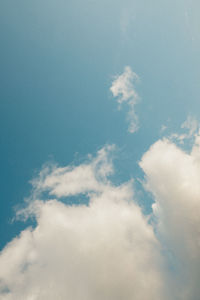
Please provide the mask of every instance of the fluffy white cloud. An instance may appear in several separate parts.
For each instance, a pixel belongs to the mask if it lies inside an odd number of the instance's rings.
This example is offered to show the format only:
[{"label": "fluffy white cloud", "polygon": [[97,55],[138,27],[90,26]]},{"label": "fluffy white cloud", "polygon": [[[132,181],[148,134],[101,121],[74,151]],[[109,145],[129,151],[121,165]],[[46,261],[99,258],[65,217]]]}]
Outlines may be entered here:
[{"label": "fluffy white cloud", "polygon": [[[18,213],[26,217],[35,216],[37,224],[35,228],[28,228],[6,246],[0,255],[0,299],[11,300],[31,299],[40,300],[62,299],[83,300],[133,300],[158,300],[162,299],[191,300],[198,300],[200,292],[199,284],[200,266],[200,136],[195,133],[195,142],[191,151],[187,153],[169,139],[158,140],[143,156],[140,165],[146,176],[145,186],[154,196],[153,212],[151,216],[145,216],[134,200],[133,186],[132,181],[118,186],[113,185],[109,178],[114,171],[112,163],[112,152],[115,146],[107,146],[100,150],[93,159],[90,155],[87,161],[78,166],[59,167],[53,166],[45,167],[33,182],[34,192],[28,207]],[[88,205],[66,205],[59,198],[71,196],[86,197],[89,201]],[[48,194],[49,200],[42,200],[43,191]]]},{"label": "fluffy white cloud", "polygon": [[[0,256],[0,299],[9,300],[52,300],[58,299],[81,300],[119,300],[123,299],[130,300],[157,300],[164,299],[163,290],[163,277],[160,247],[152,228],[148,223],[148,219],[144,217],[139,207],[134,203],[133,198],[132,182],[117,186],[112,185],[107,177],[113,170],[110,154],[112,147],[106,147],[98,152],[97,156],[86,163],[76,167],[46,169],[41,172],[39,178],[33,182],[35,190],[34,197],[29,206],[23,213],[32,214],[36,216],[37,226],[33,229],[29,228],[24,231],[3,250]],[[89,199],[89,205],[69,206],[59,201],[58,197],[81,194],[86,194]],[[58,198],[47,201],[35,200],[45,190]]]},{"label": "fluffy white cloud", "polygon": [[156,142],[143,157],[140,164],[146,175],[146,187],[153,193],[155,201],[153,205],[153,211],[157,221],[156,228],[159,235],[169,254],[173,257],[170,261],[175,271],[170,274],[174,276],[174,288],[178,289],[178,293],[174,292],[174,298],[195,300],[199,299],[200,291],[199,283],[200,271],[200,178],[200,137],[196,136],[195,143],[191,152],[187,153],[182,150],[169,140],[165,139]]},{"label": "fluffy white cloud", "polygon": [[127,116],[129,123],[129,132],[134,133],[138,128],[138,118],[136,114],[135,113],[135,105],[138,103],[139,97],[135,89],[134,85],[136,81],[138,81],[139,78],[137,74],[133,72],[129,66],[126,66],[123,73],[120,75],[115,77],[115,79],[112,83],[112,85],[110,89],[114,97],[117,97],[117,101],[119,104],[119,108],[124,103],[128,103],[129,109],[128,116]]},{"label": "fluffy white cloud", "polygon": [[112,174],[113,172],[112,160],[111,153],[114,149],[114,145],[108,145],[98,151],[96,158],[95,157],[92,161],[89,157],[87,162],[75,167],[76,166],[59,167],[48,165],[42,169],[40,173],[38,178],[34,179],[32,182],[34,189],[34,196],[39,194],[44,191],[48,191],[50,195],[53,195],[57,197],[63,197],[80,194],[81,193],[85,194],[91,191],[101,192],[110,184],[108,180],[108,175]]}]

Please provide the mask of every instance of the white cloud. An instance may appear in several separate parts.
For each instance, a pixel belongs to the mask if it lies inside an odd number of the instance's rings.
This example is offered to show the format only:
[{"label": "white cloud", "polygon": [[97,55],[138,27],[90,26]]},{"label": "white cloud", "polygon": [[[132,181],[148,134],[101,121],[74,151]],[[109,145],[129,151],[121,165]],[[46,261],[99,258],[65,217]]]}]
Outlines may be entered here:
[{"label": "white cloud", "polygon": [[44,191],[49,191],[50,195],[53,195],[57,197],[64,197],[72,195],[76,195],[82,193],[87,193],[91,191],[101,192],[109,185],[108,176],[112,174],[113,170],[112,161],[110,154],[114,149],[114,145],[107,145],[107,146],[98,151],[96,158],[92,160],[88,158],[88,162],[84,163],[79,166],[58,167],[49,165],[43,168],[39,175],[39,177],[33,180],[32,183],[34,187],[34,192],[36,195]]},{"label": "white cloud", "polygon": [[[77,167],[71,167],[46,169],[41,172],[39,178],[33,182],[36,192],[30,206],[23,212],[27,214],[35,214],[37,225],[35,229],[29,228],[22,232],[20,236],[7,245],[0,255],[0,299],[9,300],[33,299],[42,300],[68,299],[73,300],[119,300],[123,299],[130,300],[157,300],[164,299],[162,287],[164,281],[161,270],[162,266],[159,244],[147,219],[133,200],[132,181],[116,187],[110,183],[107,177],[113,170],[111,156],[112,147],[108,146],[99,151],[96,157]],[[81,194],[86,194],[89,198],[89,205],[69,206],[59,201],[58,197]],[[45,191],[58,199],[48,201],[35,200]]]},{"label": "white cloud", "polygon": [[129,106],[129,110],[127,118],[129,122],[129,132],[133,133],[138,130],[138,118],[136,114],[135,113],[135,105],[138,103],[139,97],[136,91],[134,86],[135,82],[137,82],[139,78],[137,74],[133,72],[129,66],[126,66],[123,73],[120,75],[115,77],[115,79],[112,83],[112,85],[110,89],[114,97],[117,97],[117,101],[119,104],[119,108],[124,103],[125,103]]},{"label": "white cloud", "polygon": [[[98,152],[96,157],[89,156],[88,160],[78,166],[57,167],[53,166],[45,167],[33,182],[34,191],[33,196],[27,208],[18,212],[19,215],[34,216],[37,224],[34,229],[28,228],[6,246],[0,255],[0,299],[10,300],[33,299],[38,300],[65,299],[88,300],[133,300],[166,300],[170,299],[185,300],[198,300],[200,292],[199,284],[200,266],[200,135],[195,134],[195,143],[190,152],[186,153],[168,138],[157,141],[143,156],[140,165],[146,175],[145,188],[152,192],[155,201],[152,207],[153,211],[152,216],[144,216],[135,199],[132,181],[117,186],[113,185],[109,177],[114,171],[112,160],[114,146],[106,146]],[[66,205],[59,198],[71,196],[86,197],[90,200],[88,205]],[[42,200],[43,192],[48,194],[48,200]]]},{"label": "white cloud", "polygon": [[174,299],[196,300],[199,299],[200,290],[199,286],[200,266],[200,182],[200,137],[197,136],[191,153],[186,153],[169,140],[165,139],[156,142],[143,157],[140,165],[145,173],[147,182],[146,187],[153,193],[155,201],[153,205],[153,211],[157,221],[156,229],[160,237],[168,252],[172,255],[173,259],[171,263],[175,270],[173,275],[174,283],[174,289],[176,286],[177,294],[174,290]]}]

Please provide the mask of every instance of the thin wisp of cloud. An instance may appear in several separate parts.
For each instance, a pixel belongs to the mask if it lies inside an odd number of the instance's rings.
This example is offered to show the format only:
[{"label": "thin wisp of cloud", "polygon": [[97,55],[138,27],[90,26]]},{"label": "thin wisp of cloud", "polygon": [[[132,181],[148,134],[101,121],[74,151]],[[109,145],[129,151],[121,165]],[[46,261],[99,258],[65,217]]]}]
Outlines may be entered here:
[{"label": "thin wisp of cloud", "polygon": [[129,127],[128,129],[130,133],[133,133],[138,130],[139,126],[138,122],[138,118],[135,112],[135,106],[138,102],[139,101],[139,97],[137,93],[135,88],[135,84],[139,79],[138,75],[132,71],[131,67],[130,66],[126,66],[123,73],[119,76],[115,76],[115,78],[111,85],[110,90],[112,92],[113,96],[117,98],[117,101],[119,105],[119,110],[124,103],[126,103],[127,104],[129,109],[127,117],[127,119],[129,123]]}]

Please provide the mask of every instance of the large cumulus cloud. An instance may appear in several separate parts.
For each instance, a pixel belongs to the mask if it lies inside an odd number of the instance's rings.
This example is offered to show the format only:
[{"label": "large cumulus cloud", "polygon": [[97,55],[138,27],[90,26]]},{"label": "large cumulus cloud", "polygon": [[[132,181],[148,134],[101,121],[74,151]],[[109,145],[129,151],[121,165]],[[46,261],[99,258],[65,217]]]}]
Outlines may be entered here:
[{"label": "large cumulus cloud", "polygon": [[[98,152],[95,157],[88,156],[87,161],[77,166],[68,166],[64,167],[50,166],[44,167],[37,178],[32,181],[33,187],[32,196],[26,208],[18,212],[18,216],[30,217],[34,216],[36,220],[36,228],[28,228],[6,246],[0,254],[0,299],[11,300],[31,299],[42,300],[60,299],[79,300],[140,300],[158,300],[162,299],[193,300],[199,300],[200,289],[198,284],[200,273],[200,135],[195,133],[195,141],[191,151],[186,152],[169,139],[165,138],[156,142],[143,156],[140,163],[145,175],[144,187],[152,193],[154,201],[151,215],[145,216],[135,200],[132,181],[117,186],[112,183],[110,179],[114,171],[112,161],[113,146],[106,146]],[[68,196],[82,199],[79,204],[67,205],[65,200]]]},{"label": "large cumulus cloud", "polygon": [[[148,219],[144,217],[139,207],[134,201],[132,181],[116,187],[109,181],[108,177],[113,171],[111,157],[112,145],[100,150],[95,157],[80,165],[61,168],[57,167],[44,168],[37,179],[33,181],[34,191],[31,201],[26,209],[19,213],[27,216],[34,215],[37,222],[35,229],[29,228],[24,231],[15,239],[5,247],[0,256],[0,298],[7,300],[29,299],[46,300],[63,299],[74,300],[115,300],[164,299],[163,290],[163,282],[162,259],[160,253],[160,245],[156,238],[152,227],[148,223]],[[66,205],[58,199],[72,195],[76,196],[82,194],[89,199],[89,205]],[[49,192],[49,200],[42,201],[42,192]]]},{"label": "large cumulus cloud", "polygon": [[190,152],[186,152],[182,150],[169,140],[165,139],[156,142],[143,157],[140,164],[146,175],[146,188],[153,193],[155,201],[153,205],[153,212],[157,223],[155,228],[160,238],[168,253],[169,262],[174,271],[170,274],[175,279],[174,288],[178,290],[173,292],[178,299],[190,299],[198,300],[200,293],[199,283],[200,271],[200,136],[196,135],[194,146]]}]

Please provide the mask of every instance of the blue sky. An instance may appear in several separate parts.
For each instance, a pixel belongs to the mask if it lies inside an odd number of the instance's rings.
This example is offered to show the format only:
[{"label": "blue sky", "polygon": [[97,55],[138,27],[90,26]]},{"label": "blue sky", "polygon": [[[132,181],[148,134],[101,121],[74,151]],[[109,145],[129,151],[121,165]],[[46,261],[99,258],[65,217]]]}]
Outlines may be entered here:
[{"label": "blue sky", "polygon": [[[199,52],[200,48],[199,17],[200,3],[194,0],[154,1],[135,0],[131,1],[97,1],[93,0],[57,1],[53,0],[31,1],[20,0],[16,2],[8,0],[0,3],[0,34],[1,40],[0,63],[1,67],[0,112],[0,156],[1,160],[0,245],[1,249],[32,222],[12,221],[15,215],[15,209],[24,206],[24,199],[30,196],[32,187],[30,181],[37,176],[44,164],[48,162],[56,162],[58,166],[81,165],[89,154],[95,157],[98,150],[109,144],[116,145],[114,165],[116,172],[112,175],[114,183],[120,184],[134,178],[136,189],[137,200],[143,207],[144,211],[150,212],[153,198],[144,188],[140,180],[149,175],[146,164],[141,168],[138,164],[151,145],[164,136],[181,132],[181,125],[190,115],[198,121],[200,117],[199,95],[200,61]],[[129,107],[124,105],[119,111],[117,102],[110,89],[114,80],[124,72],[126,65],[140,77],[133,87],[140,99],[134,109],[139,121],[139,129],[133,133],[128,132],[127,114]],[[166,126],[166,130],[161,132],[162,125]]]}]

